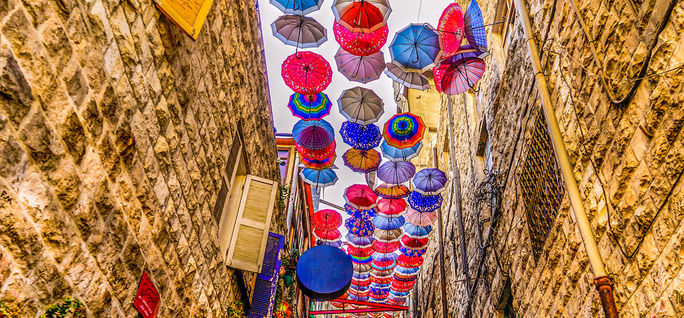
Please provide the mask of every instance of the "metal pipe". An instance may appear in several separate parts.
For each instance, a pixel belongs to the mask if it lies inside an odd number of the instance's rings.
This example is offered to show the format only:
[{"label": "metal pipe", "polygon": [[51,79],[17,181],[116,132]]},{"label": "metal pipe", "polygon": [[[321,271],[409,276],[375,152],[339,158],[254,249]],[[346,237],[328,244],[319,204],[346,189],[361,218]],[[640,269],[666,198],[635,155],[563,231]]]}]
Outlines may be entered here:
[{"label": "metal pipe", "polygon": [[[573,172],[573,168],[566,149],[552,103],[546,79],[543,73],[536,44],[532,36],[532,29],[527,9],[522,0],[515,0],[515,5],[522,22],[523,28],[539,91],[542,98],[542,107],[553,146],[565,184],[572,210],[586,250],[591,267],[596,279],[611,282],[607,275],[602,258],[593,234],[590,223],[586,214],[576,179]],[[617,311],[611,284],[595,285],[605,292],[606,288],[610,288],[610,296],[606,292],[606,297],[600,297],[606,317],[617,317]]]},{"label": "metal pipe", "polygon": [[[440,260],[440,264],[441,292],[442,302],[441,300],[442,313],[442,317],[447,318],[448,316],[446,289],[446,282],[445,265],[443,243],[443,225],[441,209],[438,209],[438,251]],[[435,167],[439,169],[437,151],[436,146],[433,150],[433,163]]]}]

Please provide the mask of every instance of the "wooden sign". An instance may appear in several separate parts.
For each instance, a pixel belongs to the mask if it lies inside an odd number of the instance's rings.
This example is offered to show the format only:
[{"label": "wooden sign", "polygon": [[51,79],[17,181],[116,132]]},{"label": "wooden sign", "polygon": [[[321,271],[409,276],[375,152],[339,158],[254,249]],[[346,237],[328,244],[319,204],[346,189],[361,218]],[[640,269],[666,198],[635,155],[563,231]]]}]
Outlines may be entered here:
[{"label": "wooden sign", "polygon": [[144,318],[156,318],[160,303],[160,297],[158,291],[149,277],[146,272],[143,272],[136,297],[135,296],[134,306],[138,311]]},{"label": "wooden sign", "polygon": [[192,38],[197,39],[209,11],[213,3],[213,0],[154,0],[157,7],[170,19]]}]

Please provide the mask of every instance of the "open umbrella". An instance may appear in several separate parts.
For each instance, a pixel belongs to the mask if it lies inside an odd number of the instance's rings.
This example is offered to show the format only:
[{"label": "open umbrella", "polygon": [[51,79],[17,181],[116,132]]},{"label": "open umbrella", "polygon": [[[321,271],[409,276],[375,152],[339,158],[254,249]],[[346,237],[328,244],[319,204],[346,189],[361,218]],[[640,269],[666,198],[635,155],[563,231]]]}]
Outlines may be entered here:
[{"label": "open umbrella", "polygon": [[344,204],[345,212],[351,216],[354,217],[369,217],[367,218],[373,217],[376,213],[375,209],[358,209],[348,204]]},{"label": "open umbrella", "polygon": [[465,35],[469,43],[470,44],[478,49],[478,50],[483,52],[487,50],[486,34],[482,14],[479,6],[476,0],[471,0],[464,16],[464,27]]},{"label": "open umbrella", "polygon": [[332,105],[327,95],[323,93],[319,93],[315,95],[304,95],[299,93],[295,93],[290,96],[288,107],[294,116],[304,120],[318,120],[330,113],[330,109]]},{"label": "open umbrella", "polygon": [[386,253],[378,252],[371,255],[371,257],[372,261],[377,264],[382,264],[380,263],[388,264],[392,262],[396,261],[400,254],[398,253]]},{"label": "open umbrella", "polygon": [[368,218],[348,218],[345,222],[345,227],[347,228],[348,232],[358,236],[368,236],[372,235],[374,228],[372,221]]},{"label": "open umbrella", "polygon": [[370,247],[373,242],[375,239],[371,236],[359,236],[351,233],[347,233],[346,238],[347,242],[352,246],[359,247]]},{"label": "open umbrella", "polygon": [[328,230],[324,229],[314,229],[313,234],[318,238],[322,240],[329,241],[331,241],[338,240],[341,234],[338,229],[332,229]]},{"label": "open umbrella", "polygon": [[332,7],[336,20],[344,27],[353,32],[371,32],[385,26],[391,9],[387,0],[335,0]]},{"label": "open umbrella", "polygon": [[334,167],[334,162],[337,156],[333,154],[330,158],[325,159],[321,160],[311,160],[301,156],[301,160],[304,167],[312,169],[320,170]]},{"label": "open umbrella", "polygon": [[349,246],[347,249],[348,254],[351,255],[361,257],[369,256],[373,254],[375,252],[374,251],[372,247],[368,247],[360,248]]},{"label": "open umbrella", "polygon": [[307,95],[311,95],[319,93],[326,89],[331,82],[332,74],[332,70],[328,62],[321,55],[308,51],[294,53],[286,58],[282,65],[281,74],[284,80],[285,84],[295,92]]},{"label": "open umbrella", "polygon": [[379,79],[379,78],[386,66],[385,65],[384,53],[380,51],[366,56],[358,56],[350,53],[341,48],[339,48],[335,56],[335,60],[337,65],[338,71],[344,75],[348,80],[365,84],[373,81]]},{"label": "open umbrella", "polygon": [[393,162],[389,161],[382,164],[378,169],[377,177],[384,182],[394,184],[400,184],[409,181],[415,173],[415,166],[410,162],[404,162],[406,161]]},{"label": "open umbrella", "polygon": [[439,194],[434,194],[430,195],[426,194],[422,194],[416,191],[414,191],[409,194],[408,199],[408,203],[412,208],[421,212],[431,212],[436,210],[440,208],[443,200],[442,196]]},{"label": "open umbrella", "polygon": [[422,142],[418,143],[412,147],[403,148],[399,148],[391,146],[384,141],[383,140],[380,146],[384,157],[393,162],[400,161],[408,161],[418,156],[422,147]]},{"label": "open umbrella", "polygon": [[385,216],[379,214],[374,217],[372,221],[375,227],[375,228],[383,230],[395,230],[400,228],[405,222],[404,217],[400,216]]},{"label": "open umbrella", "polygon": [[372,124],[363,125],[354,123],[349,121],[344,121],[340,130],[340,133],[345,143],[356,149],[365,150],[369,150],[378,146],[382,138],[382,134],[380,130],[376,125]]},{"label": "open umbrella", "polygon": [[313,214],[312,219],[312,227],[316,228],[328,230],[337,229],[342,223],[342,218],[339,212],[329,209],[324,209],[318,211]]},{"label": "open umbrella", "polygon": [[395,272],[399,273],[403,275],[410,275],[417,274],[420,270],[420,268],[418,267],[406,267],[398,265],[399,266],[395,267]]},{"label": "open umbrella", "polygon": [[469,58],[455,59],[449,58],[439,63],[440,64],[432,70],[435,81],[436,88],[448,95],[456,95],[467,91],[475,86],[485,72],[485,64],[483,60],[479,58]]},{"label": "open umbrella", "polygon": [[383,135],[386,143],[391,146],[398,148],[407,148],[412,147],[419,143],[422,139],[425,131],[425,125],[422,120],[421,117],[410,113],[399,113],[391,117],[384,125]]},{"label": "open umbrella", "polygon": [[407,197],[411,191],[406,186],[402,185],[397,185],[393,184],[383,183],[375,189],[376,193],[381,197],[389,199],[399,199]]},{"label": "open umbrella", "polygon": [[401,239],[401,244],[404,246],[411,248],[425,248],[428,244],[430,239],[426,238],[419,239],[415,238],[412,238],[408,236],[403,236]]},{"label": "open umbrella", "polygon": [[315,19],[298,15],[284,15],[279,17],[271,24],[273,35],[287,45],[294,46],[300,48],[308,48],[317,47],[327,41],[326,29],[319,23]]},{"label": "open umbrella", "polygon": [[348,204],[358,209],[369,209],[374,208],[376,204],[377,196],[371,188],[366,185],[360,184],[356,184],[350,186],[346,188],[344,196],[347,203]]},{"label": "open umbrella", "polygon": [[387,242],[375,241],[372,246],[372,249],[378,253],[392,253],[400,248],[401,244],[399,241],[393,242]]},{"label": "open umbrella", "polygon": [[378,151],[373,149],[367,150],[361,150],[352,148],[348,150],[343,154],[343,158],[345,166],[349,167],[353,172],[368,173],[377,170],[381,161],[380,155]]},{"label": "open umbrella", "polygon": [[441,41],[444,51],[444,56],[446,57],[454,55],[458,51],[462,41],[463,36],[464,18],[462,8],[456,3],[451,3],[443,12],[438,23],[438,28],[441,33]]},{"label": "open umbrella", "polygon": [[430,226],[417,226],[410,223],[405,223],[402,227],[405,235],[406,235],[412,238],[425,238],[429,236],[429,235],[432,231],[432,227]]},{"label": "open umbrella", "polygon": [[367,33],[361,32],[353,32],[347,29],[335,21],[333,27],[333,33],[342,50],[355,56],[367,56],[379,52],[386,42],[388,35],[388,27],[384,26],[372,32]]},{"label": "open umbrella", "polygon": [[430,212],[421,212],[410,207],[405,214],[405,218],[408,223],[419,226],[425,226],[430,225],[434,223],[438,216],[436,211]]},{"label": "open umbrella", "polygon": [[407,205],[406,201],[402,199],[391,199],[381,198],[377,200],[377,208],[379,213],[383,215],[390,216],[403,214],[404,210],[406,209]]},{"label": "open umbrella", "polygon": [[337,248],[339,248],[344,244],[338,239],[330,241],[322,240],[318,240],[318,243],[317,241],[316,245],[320,245],[331,246]]},{"label": "open umbrella", "polygon": [[328,147],[334,140],[334,129],[326,120],[310,120],[312,121],[299,120],[294,126],[292,130],[293,139],[294,139],[296,143],[307,149],[318,150]]},{"label": "open umbrella", "polygon": [[351,122],[362,125],[371,124],[377,121],[384,112],[384,105],[382,99],[374,92],[372,90],[357,86],[357,87],[346,89],[338,99],[338,104],[340,113]]},{"label": "open umbrella", "polygon": [[428,77],[420,73],[412,72],[407,71],[404,67],[400,65],[395,61],[392,62],[386,64],[385,74],[389,77],[394,81],[398,83],[411,89],[421,90],[425,90],[430,88],[430,83]]},{"label": "open umbrella", "polygon": [[413,70],[422,73],[432,68],[442,53],[442,49],[439,35],[428,23],[420,24],[414,23],[397,32],[390,46],[390,52],[392,59],[408,70]]},{"label": "open umbrella", "polygon": [[408,267],[418,267],[423,264],[424,259],[421,257],[410,257],[402,254],[398,256],[397,261],[397,262],[399,266]]},{"label": "open umbrella", "polygon": [[388,230],[376,229],[374,231],[373,236],[376,240],[385,242],[398,241],[400,238],[402,234],[402,229]]},{"label": "open umbrella", "polygon": [[409,248],[405,246],[403,246],[399,248],[400,253],[407,256],[422,256],[426,253],[427,249],[425,248]]},{"label": "open umbrella", "polygon": [[416,191],[420,192],[424,194],[435,194],[443,191],[448,180],[444,172],[436,168],[427,168],[419,171],[415,174],[412,180]]},{"label": "open umbrella", "polygon": [[324,0],[270,0],[270,3],[277,7],[286,14],[294,14],[305,15],[315,11],[319,10]]},{"label": "open umbrella", "polygon": [[311,160],[326,160],[331,157],[335,154],[336,146],[336,142],[333,140],[331,144],[324,148],[320,149],[308,149],[299,144],[295,144],[295,148],[298,154],[302,157]]},{"label": "open umbrella", "polygon": [[333,185],[337,182],[338,178],[335,172],[331,168],[319,170],[306,168],[300,172],[300,177],[302,177],[303,181],[313,186],[322,187]]}]

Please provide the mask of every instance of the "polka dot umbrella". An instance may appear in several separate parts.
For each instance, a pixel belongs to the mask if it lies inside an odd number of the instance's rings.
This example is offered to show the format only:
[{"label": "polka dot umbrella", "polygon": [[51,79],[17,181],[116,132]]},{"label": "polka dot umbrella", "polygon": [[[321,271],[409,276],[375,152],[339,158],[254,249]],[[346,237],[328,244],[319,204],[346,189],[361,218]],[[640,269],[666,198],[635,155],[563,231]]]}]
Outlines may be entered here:
[{"label": "polka dot umbrella", "polygon": [[368,56],[379,52],[386,42],[388,37],[388,29],[386,25],[372,32],[365,33],[361,32],[354,32],[350,31],[335,21],[333,27],[333,31],[336,41],[339,43],[342,50],[354,56]]},{"label": "polka dot umbrella", "polygon": [[319,120],[325,116],[329,115],[332,104],[327,95],[323,93],[319,93],[315,95],[306,95],[298,93],[295,93],[290,96],[288,107],[294,116],[304,120]]},{"label": "polka dot umbrella", "polygon": [[327,88],[331,81],[332,75],[332,70],[328,62],[321,55],[308,51],[301,51],[288,56],[282,65],[281,74],[286,85],[296,92],[307,95],[313,95],[321,92]]},{"label": "polka dot umbrella", "polygon": [[400,254],[397,259],[397,263],[399,266],[408,267],[418,267],[423,264],[423,258],[418,256],[413,256],[413,257]]},{"label": "polka dot umbrella", "polygon": [[440,194],[426,195],[420,193],[416,191],[414,191],[409,194],[408,199],[408,203],[412,208],[421,212],[431,212],[436,210],[440,208],[443,200],[442,196]]},{"label": "polka dot umbrella", "polygon": [[348,218],[344,224],[349,233],[359,236],[371,236],[373,232],[374,228],[372,221],[368,218]]},{"label": "polka dot umbrella", "polygon": [[420,116],[409,113],[399,113],[391,117],[384,125],[383,135],[386,143],[391,146],[398,148],[406,148],[413,147],[421,141],[425,132],[426,127]]},{"label": "polka dot umbrella", "polygon": [[326,120],[299,120],[294,126],[292,130],[293,138],[297,144],[307,149],[318,150],[328,147],[334,140],[334,129]]},{"label": "polka dot umbrella", "polygon": [[485,33],[484,23],[481,11],[477,1],[471,0],[464,15],[464,26],[465,36],[470,44],[472,45],[482,52],[487,51],[486,32]]},{"label": "polka dot umbrella", "polygon": [[462,41],[463,36],[464,20],[462,9],[457,3],[452,3],[444,10],[438,22],[438,30],[441,34],[441,43],[444,50],[444,57],[448,57],[454,55],[458,51]]},{"label": "polka dot umbrella", "polygon": [[343,158],[345,166],[349,167],[353,172],[368,173],[377,170],[381,161],[380,155],[378,151],[373,149],[367,150],[362,150],[353,148],[348,150],[343,154]]},{"label": "polka dot umbrella", "polygon": [[363,125],[354,123],[346,120],[342,125],[340,132],[344,142],[353,148],[361,150],[369,150],[378,146],[382,138],[382,134],[380,130],[376,125],[372,124]]}]

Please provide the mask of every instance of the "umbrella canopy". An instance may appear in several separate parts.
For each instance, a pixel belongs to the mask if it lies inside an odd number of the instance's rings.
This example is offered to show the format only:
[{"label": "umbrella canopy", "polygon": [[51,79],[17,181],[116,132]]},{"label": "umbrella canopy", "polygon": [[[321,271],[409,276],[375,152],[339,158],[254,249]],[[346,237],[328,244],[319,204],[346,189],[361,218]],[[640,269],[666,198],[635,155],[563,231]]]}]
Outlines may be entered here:
[{"label": "umbrella canopy", "polygon": [[451,3],[443,12],[438,23],[438,29],[442,34],[441,41],[445,57],[452,56],[458,51],[462,41],[463,36],[464,20],[462,9],[457,3]]},{"label": "umbrella canopy", "polygon": [[372,246],[373,250],[379,253],[392,253],[400,248],[401,244],[399,241],[391,242],[387,242],[375,241]]},{"label": "umbrella canopy", "polygon": [[357,86],[344,91],[338,100],[339,112],[349,121],[358,124],[364,125],[371,124],[377,121],[384,112],[384,105],[382,99],[374,92],[372,90]]},{"label": "umbrella canopy", "polygon": [[464,27],[465,35],[468,41],[468,43],[477,48],[478,50],[483,52],[487,50],[486,34],[482,14],[479,5],[476,0],[472,0],[466,10],[464,17]]},{"label": "umbrella canopy", "polygon": [[334,140],[334,129],[326,120],[312,120],[308,121],[300,120],[293,127],[292,132],[293,138],[297,144],[307,149],[318,150],[328,147]]},{"label": "umbrella canopy", "polygon": [[346,201],[349,205],[358,209],[369,209],[374,208],[376,204],[377,196],[371,188],[366,185],[360,184],[356,184],[346,188],[344,196]]},{"label": "umbrella canopy", "polygon": [[386,64],[385,74],[389,77],[394,81],[398,83],[411,89],[421,90],[425,90],[430,88],[430,83],[428,77],[420,73],[412,72],[407,71],[404,67],[400,65],[395,61],[392,62]]},{"label": "umbrella canopy", "polygon": [[337,229],[326,230],[324,229],[314,229],[313,234],[318,238],[322,240],[332,241],[337,240],[338,240],[341,234]]},{"label": "umbrella canopy", "polygon": [[301,158],[302,163],[304,167],[312,169],[320,170],[334,167],[334,162],[336,158],[336,154],[331,157],[326,159],[320,160],[311,160],[304,157]]},{"label": "umbrella canopy", "polygon": [[283,15],[278,18],[271,24],[273,35],[287,45],[294,46],[300,48],[311,48],[320,46],[323,43],[327,41],[327,30],[319,23],[315,19],[298,15]]},{"label": "umbrella canopy", "polygon": [[407,148],[412,147],[419,143],[422,139],[426,128],[420,116],[409,113],[399,113],[391,117],[384,125],[383,135],[386,143],[391,146],[398,148]]},{"label": "umbrella canopy", "polygon": [[319,170],[306,168],[300,172],[300,177],[302,177],[303,181],[313,186],[320,187],[324,187],[328,186],[333,185],[337,182],[338,178],[335,172],[331,168]]},{"label": "umbrella canopy", "polygon": [[415,238],[423,238],[428,237],[432,230],[431,226],[424,226],[426,227],[418,226],[414,225],[410,223],[405,223],[402,228],[403,228],[404,234],[410,237]]},{"label": "umbrella canopy", "polygon": [[403,255],[410,256],[422,256],[426,253],[427,249],[425,248],[410,248],[403,246],[399,248],[399,250]]},{"label": "umbrella canopy", "polygon": [[390,52],[392,59],[408,70],[413,70],[422,73],[428,70],[434,66],[436,60],[440,58],[442,51],[439,34],[427,23],[423,24],[414,23],[397,32],[390,46]]},{"label": "umbrella canopy", "polygon": [[359,236],[352,233],[349,233],[346,235],[346,239],[349,244],[356,247],[370,247],[373,242],[375,239],[371,236]]},{"label": "umbrella canopy", "polygon": [[399,199],[407,197],[411,191],[406,186],[397,184],[397,185],[393,184],[383,183],[375,189],[376,193],[381,197],[389,199]]},{"label": "umbrella canopy", "polygon": [[323,240],[319,240],[316,245],[320,245],[331,246],[337,248],[339,248],[344,244],[338,239],[330,241]]},{"label": "umbrella canopy", "polygon": [[323,93],[319,93],[315,95],[304,95],[299,93],[295,93],[290,96],[288,107],[294,116],[304,120],[318,120],[325,116],[329,115],[332,104],[327,95]]},{"label": "umbrella canopy", "polygon": [[422,257],[410,257],[402,254],[398,256],[397,261],[397,262],[399,266],[408,267],[418,267],[423,264],[423,260],[424,261]]},{"label": "umbrella canopy", "polygon": [[430,239],[426,238],[419,239],[415,238],[412,238],[408,236],[403,236],[401,239],[401,244],[404,246],[411,248],[425,248],[428,244]]},{"label": "umbrella canopy", "polygon": [[380,155],[378,151],[373,149],[367,150],[361,150],[352,148],[348,150],[343,154],[343,158],[345,166],[349,167],[353,172],[368,173],[377,170],[381,161]]},{"label": "umbrella canopy", "polygon": [[416,191],[414,191],[409,194],[408,199],[408,203],[412,208],[421,212],[431,212],[436,210],[440,208],[443,200],[442,196],[439,194],[427,195],[429,194],[422,194]]},{"label": "umbrella canopy", "polygon": [[420,192],[424,194],[435,194],[443,191],[448,180],[444,172],[436,168],[426,168],[419,171],[415,174],[412,180],[416,191]]},{"label": "umbrella canopy", "polygon": [[342,218],[339,212],[329,209],[320,210],[313,214],[312,219],[312,224],[314,228],[329,230],[337,229],[342,223]]},{"label": "umbrella canopy", "polygon": [[376,215],[372,221],[375,227],[375,228],[383,230],[395,230],[400,228],[405,222],[404,216],[390,216],[390,217],[382,215]]},{"label": "umbrella canopy", "polygon": [[396,272],[405,275],[410,275],[418,273],[420,270],[420,268],[418,267],[408,267],[400,266],[398,265],[395,269]]},{"label": "umbrella canopy", "polygon": [[371,236],[373,232],[374,228],[372,221],[368,218],[348,218],[345,222],[345,226],[349,232],[355,235],[360,236]]},{"label": "umbrella canopy", "polygon": [[332,9],[336,19],[342,26],[353,32],[364,32],[366,33],[374,31],[386,25],[386,21],[389,16],[391,9],[387,0],[335,0]]},{"label": "umbrella canopy", "polygon": [[336,142],[333,140],[331,144],[324,148],[315,150],[306,148],[301,145],[297,144],[296,143],[295,148],[299,155],[304,158],[310,160],[326,160],[331,157],[335,154],[336,146]]},{"label": "umbrella canopy", "polygon": [[377,208],[379,213],[385,215],[389,216],[402,214],[406,208],[407,204],[405,200],[401,199],[391,199],[381,198],[377,200]]},{"label": "umbrella canopy", "polygon": [[363,125],[354,123],[346,120],[342,125],[340,132],[344,142],[353,148],[363,150],[369,150],[378,146],[382,138],[382,134],[380,130],[376,125],[372,124]]},{"label": "umbrella canopy", "polygon": [[331,81],[332,75],[332,70],[328,62],[321,55],[307,51],[295,53],[287,57],[282,65],[281,74],[284,80],[285,84],[295,92],[307,95],[313,95],[321,92],[327,88]]},{"label": "umbrella canopy", "polygon": [[400,161],[408,161],[418,156],[423,146],[422,142],[417,143],[415,146],[406,148],[398,148],[389,145],[383,140],[380,146],[384,157],[393,162]]},{"label": "umbrella canopy", "polygon": [[372,261],[378,264],[379,264],[383,263],[388,264],[395,261],[399,256],[401,254],[397,253],[388,253],[376,252],[378,253],[374,253],[371,257]]},{"label": "umbrella canopy", "polygon": [[348,80],[365,84],[373,81],[379,79],[379,78],[386,66],[385,65],[384,53],[380,51],[366,56],[358,56],[350,53],[341,48],[339,48],[335,56],[335,60],[337,65],[338,71],[344,75]]},{"label": "umbrella canopy", "polygon": [[333,27],[333,32],[336,40],[340,45],[341,49],[350,54],[357,56],[367,56],[379,52],[386,42],[388,35],[388,27],[384,26],[372,32],[367,33],[361,32],[353,32],[347,29],[335,21]]},{"label": "umbrella canopy", "polygon": [[376,240],[386,242],[394,241],[398,241],[400,238],[402,234],[402,229],[390,230],[375,229],[373,235],[374,239]]},{"label": "umbrella canopy", "polygon": [[345,212],[351,216],[354,217],[373,217],[376,213],[375,209],[358,209],[348,204],[344,204]]},{"label": "umbrella canopy", "polygon": [[353,264],[353,268],[354,272],[360,273],[367,272],[371,270],[371,264],[369,263],[357,263],[352,259]]},{"label": "umbrella canopy", "polygon": [[378,170],[377,177],[384,182],[394,184],[400,184],[410,180],[415,173],[415,166],[410,162],[398,161],[400,162],[393,162],[389,161],[384,163],[380,166]]},{"label": "umbrella canopy", "polygon": [[405,214],[405,218],[408,223],[419,226],[425,226],[430,225],[434,223],[438,216],[436,211],[430,212],[421,212],[410,207]]},{"label": "umbrella canopy", "polygon": [[286,14],[294,14],[305,15],[315,11],[319,10],[322,5],[324,0],[270,0],[270,3],[278,8]]},{"label": "umbrella canopy", "polygon": [[441,62],[438,66],[433,69],[433,74],[437,90],[443,92],[448,95],[456,95],[467,91],[475,86],[485,72],[485,64],[483,60],[479,58],[470,58],[454,59],[450,58]]},{"label": "umbrella canopy", "polygon": [[375,252],[372,248],[373,247],[358,248],[350,246],[347,249],[348,254],[353,256],[362,257],[369,256]]}]

